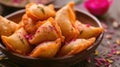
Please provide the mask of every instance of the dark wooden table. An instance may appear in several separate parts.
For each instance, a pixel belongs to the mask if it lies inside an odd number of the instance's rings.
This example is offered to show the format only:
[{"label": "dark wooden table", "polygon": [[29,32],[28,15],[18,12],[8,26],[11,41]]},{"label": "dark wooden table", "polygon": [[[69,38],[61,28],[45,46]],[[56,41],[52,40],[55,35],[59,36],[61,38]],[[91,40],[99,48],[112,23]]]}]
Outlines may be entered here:
[{"label": "dark wooden table", "polygon": [[[116,67],[120,67],[120,7],[119,9],[120,4],[120,0],[114,0],[114,1],[109,10],[105,15],[106,16],[101,17],[97,17],[101,22],[102,23],[104,28],[105,28],[105,35],[102,42],[99,46],[95,52],[96,53],[91,54],[89,58],[88,56],[88,59],[84,60],[83,61],[78,63],[78,64],[71,66],[74,67],[95,67],[97,66],[96,65],[97,64],[101,65],[99,66],[96,67]],[[15,64],[11,62],[7,59],[2,59],[4,60],[0,60],[0,67],[4,66],[5,64],[5,67],[20,67]],[[18,10],[20,9],[11,8],[3,7],[4,11],[3,9],[2,15],[4,16],[17,10]],[[57,0],[54,2],[53,3],[59,7],[63,5],[65,4],[63,3],[66,3],[70,0]],[[82,9],[84,10],[83,6],[80,4],[78,8]],[[1,59],[2,56],[5,56],[1,53],[0,52],[0,59]],[[79,3],[79,0],[74,0],[77,1],[77,4],[82,2],[80,1]],[[105,65],[107,61],[108,63],[108,65],[106,66]]]}]

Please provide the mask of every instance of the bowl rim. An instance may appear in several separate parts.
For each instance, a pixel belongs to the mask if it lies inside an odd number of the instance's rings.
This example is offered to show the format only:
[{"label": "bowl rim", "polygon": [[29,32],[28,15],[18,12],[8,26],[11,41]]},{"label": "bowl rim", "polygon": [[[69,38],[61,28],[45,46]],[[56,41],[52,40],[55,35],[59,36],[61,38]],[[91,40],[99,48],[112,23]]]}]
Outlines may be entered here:
[{"label": "bowl rim", "polygon": [[[0,49],[7,51],[16,56],[21,58],[28,59],[37,60],[35,59],[40,60],[63,60],[67,59],[72,58],[77,55],[81,54],[82,52],[79,53],[75,55],[73,55],[61,57],[47,58],[48,59],[44,58],[35,58],[28,56],[26,56],[12,52],[11,52],[5,48],[2,44],[1,42],[0,44]],[[94,16],[87,12],[83,10],[77,9],[74,10],[82,13],[86,15],[92,19],[97,23],[99,27],[103,28],[99,20]],[[98,45],[101,41],[103,37],[104,33],[103,31],[99,36],[96,41],[93,45],[86,49],[87,51],[91,49],[95,46],[99,46]],[[25,11],[25,9],[21,9],[23,10],[19,10],[12,13],[4,17],[7,18],[8,18],[19,13],[24,13]]]}]

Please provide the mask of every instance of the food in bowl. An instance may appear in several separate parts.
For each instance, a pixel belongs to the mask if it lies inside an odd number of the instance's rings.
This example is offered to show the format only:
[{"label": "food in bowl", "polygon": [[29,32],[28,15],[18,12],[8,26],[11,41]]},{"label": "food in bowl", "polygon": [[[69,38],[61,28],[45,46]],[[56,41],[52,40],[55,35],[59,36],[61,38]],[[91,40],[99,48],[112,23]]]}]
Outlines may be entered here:
[{"label": "food in bowl", "polygon": [[14,21],[7,20],[7,19],[2,17],[1,15],[0,17],[0,35],[10,36],[12,34],[14,34],[12,33],[16,30],[15,29],[18,25],[19,24],[12,22]]},{"label": "food in bowl", "polygon": [[74,2],[71,2],[69,3],[60,9],[59,10],[55,10],[53,5],[50,5],[46,6],[41,4],[31,3],[27,4],[26,7],[26,11],[21,20],[17,25],[15,22],[15,26],[10,24],[14,22],[8,22],[11,20],[6,19],[3,17],[1,18],[6,20],[8,21],[3,21],[0,23],[6,23],[8,24],[4,25],[1,24],[0,30],[4,32],[5,31],[4,28],[5,26],[8,30],[10,28],[8,27],[14,26],[14,30],[15,29],[12,33],[13,34],[6,35],[4,35],[8,33],[6,32],[3,34],[1,34],[1,38],[3,42],[7,49],[11,51],[25,56],[29,56],[35,58],[46,58],[61,57],[73,55],[77,54],[85,50],[95,43],[96,39],[104,30],[104,29],[100,27],[96,27],[89,24],[85,24],[80,21],[76,19],[76,17],[74,9]]}]

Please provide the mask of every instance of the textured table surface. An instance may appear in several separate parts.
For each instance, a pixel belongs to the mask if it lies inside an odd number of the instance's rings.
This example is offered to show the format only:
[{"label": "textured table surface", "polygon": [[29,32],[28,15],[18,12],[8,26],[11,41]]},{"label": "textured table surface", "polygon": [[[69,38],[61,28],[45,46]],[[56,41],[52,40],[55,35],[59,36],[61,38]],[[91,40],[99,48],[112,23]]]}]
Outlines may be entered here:
[{"label": "textured table surface", "polygon": [[[98,65],[97,67],[120,67],[120,7],[119,9],[120,4],[120,0],[114,0],[114,2],[112,6],[110,8],[107,14],[103,17],[98,17],[98,18],[101,22],[102,23],[104,28],[105,28],[105,35],[102,42],[95,52],[96,53],[91,54],[90,57],[87,57],[89,58],[81,62],[78,63],[78,64],[71,66],[74,67],[96,67],[96,65]],[[2,59],[3,55],[4,56],[0,51],[0,67],[20,67],[20,66],[15,64],[10,61],[8,60],[10,59]],[[0,14],[2,14],[4,16],[17,10],[19,9],[7,8],[3,7],[1,8],[1,5],[0,8],[1,9],[3,9],[1,10],[0,11],[4,11],[2,12],[0,12]],[[65,3],[59,1],[63,1],[61,0],[58,0],[53,3],[58,6],[65,5],[63,4],[68,2],[67,1],[70,1],[68,0],[63,0],[65,1],[67,2],[63,2]],[[84,9],[80,4],[79,7],[80,9]]]}]

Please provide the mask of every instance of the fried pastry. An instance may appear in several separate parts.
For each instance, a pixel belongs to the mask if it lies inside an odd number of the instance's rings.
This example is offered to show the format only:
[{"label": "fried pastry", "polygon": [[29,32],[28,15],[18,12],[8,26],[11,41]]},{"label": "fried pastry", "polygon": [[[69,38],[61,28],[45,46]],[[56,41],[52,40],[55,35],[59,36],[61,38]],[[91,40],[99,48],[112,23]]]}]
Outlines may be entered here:
[{"label": "fried pastry", "polygon": [[42,4],[29,3],[28,5],[27,3],[26,10],[26,14],[30,17],[35,20],[45,20],[49,18],[50,17],[54,17],[56,12],[55,13],[54,7],[55,6],[51,5],[46,6]]},{"label": "fried pastry", "polygon": [[25,37],[25,35],[27,35],[26,31],[22,28],[18,29],[20,30],[15,31],[15,33],[10,36],[1,36],[3,42],[8,49],[14,52],[19,53],[24,55],[30,51],[30,46],[28,42]]},{"label": "fried pastry", "polygon": [[58,55],[59,56],[61,57],[62,56],[74,55],[81,52],[82,51],[86,49],[92,45],[94,44],[92,43],[94,43],[96,39],[93,37],[94,38],[86,39],[77,39],[73,41],[72,41],[69,43],[64,45],[61,49]]},{"label": "fried pastry", "polygon": [[[4,47],[5,45],[7,49],[11,51],[19,54],[28,56],[32,58],[46,58],[61,57],[79,54],[80,52],[89,50],[89,48],[93,47],[92,44],[93,46],[95,42],[97,37],[104,31],[104,29],[98,26],[99,27],[91,26],[90,24],[86,24],[82,23],[76,19],[76,16],[74,8],[74,2],[71,2],[66,5],[58,10],[55,10],[53,5],[48,5],[48,6],[41,4],[31,3],[27,4],[25,8],[26,10],[21,19],[21,15],[19,16],[21,20],[20,21],[20,22],[15,23],[11,21],[0,16],[0,34]],[[16,16],[18,17],[17,15],[13,15],[16,17]],[[85,18],[84,16],[83,18]]]},{"label": "fried pastry", "polygon": [[83,38],[87,39],[92,37],[96,37],[100,35],[104,30],[103,28],[91,26],[90,24],[84,24],[79,21],[76,21],[76,25],[80,33],[79,32],[78,38]]},{"label": "fried pastry", "polygon": [[74,4],[75,3],[71,2],[65,6],[59,10],[58,10],[56,14],[55,19],[58,24],[59,25],[62,32],[63,36],[65,36],[65,40],[68,41],[72,39],[76,38],[79,33],[76,27],[75,28],[75,24],[76,18],[75,13],[73,8]]},{"label": "fried pastry", "polygon": [[40,26],[32,37],[33,38],[29,38],[29,42],[32,44],[38,44],[44,41],[50,41],[58,39],[56,38],[61,38],[63,42],[64,38],[63,36],[62,36],[60,28],[57,24],[53,18],[49,18],[48,20],[44,21],[45,23]]},{"label": "fried pastry", "polygon": [[57,40],[53,41],[44,42],[35,47],[30,55],[31,57],[40,58],[53,58],[55,56],[59,49],[61,45],[61,39],[59,37]]},{"label": "fried pastry", "polygon": [[0,17],[0,35],[11,36],[9,35],[13,34],[16,29],[18,25],[19,24],[14,23],[14,22],[7,19],[1,16]]},{"label": "fried pastry", "polygon": [[31,19],[31,18],[26,15],[28,14],[24,14],[22,18],[21,24],[22,22],[23,24],[24,29],[28,32],[26,33],[32,34],[36,31],[38,27],[44,23],[45,22],[39,21],[35,21]]}]

